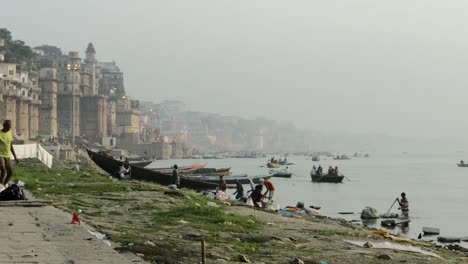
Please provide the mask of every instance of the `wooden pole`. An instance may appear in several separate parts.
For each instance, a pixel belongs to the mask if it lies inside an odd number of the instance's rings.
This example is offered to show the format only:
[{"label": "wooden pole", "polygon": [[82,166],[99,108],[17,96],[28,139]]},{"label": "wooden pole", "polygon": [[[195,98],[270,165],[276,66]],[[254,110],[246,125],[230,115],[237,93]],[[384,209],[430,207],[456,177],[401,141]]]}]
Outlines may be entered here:
[{"label": "wooden pole", "polygon": [[388,214],[396,202],[398,198],[396,198],[388,210],[386,214]]},{"label": "wooden pole", "polygon": [[206,264],[206,250],[205,239],[202,239],[201,244],[201,262],[202,264]]}]

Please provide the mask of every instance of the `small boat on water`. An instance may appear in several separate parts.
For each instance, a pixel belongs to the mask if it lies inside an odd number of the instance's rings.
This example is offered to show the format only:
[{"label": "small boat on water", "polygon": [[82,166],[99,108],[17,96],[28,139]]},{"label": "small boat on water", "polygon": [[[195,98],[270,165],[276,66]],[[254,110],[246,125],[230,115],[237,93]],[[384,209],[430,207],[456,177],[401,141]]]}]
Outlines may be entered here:
[{"label": "small boat on water", "polygon": [[270,170],[269,172],[271,177],[276,177],[287,178],[291,178],[292,174],[290,171],[286,170]]},{"label": "small boat on water", "polygon": [[316,156],[314,156],[313,158],[312,156],[312,161],[316,162],[320,161],[320,158]]},{"label": "small boat on water", "polygon": [[[172,176],[170,175],[135,166],[129,163],[130,171],[130,175],[131,179],[148,181],[158,183],[162,185],[168,185],[172,184]],[[116,160],[108,156],[103,155],[92,151],[87,148],[87,153],[94,163],[103,170],[111,175],[115,175],[116,172],[118,172],[121,165],[121,161]],[[198,190],[211,190],[216,188],[219,185],[214,183],[195,179],[192,179],[181,176],[180,179],[180,186],[178,187],[184,188],[182,187]]]},{"label": "small boat on water", "polygon": [[332,159],[336,160],[350,160],[351,158],[346,155],[340,155],[342,156],[337,156]]},{"label": "small boat on water", "polygon": [[462,163],[457,163],[458,167],[468,167],[468,164]]},{"label": "small boat on water", "polygon": [[280,164],[276,163],[274,163],[268,162],[267,165],[268,168],[279,168],[282,166]]},{"label": "small boat on water", "polygon": [[340,183],[343,181],[344,177],[344,175],[331,175],[327,174],[323,175],[316,175],[311,173],[311,176],[312,182],[327,183]]}]

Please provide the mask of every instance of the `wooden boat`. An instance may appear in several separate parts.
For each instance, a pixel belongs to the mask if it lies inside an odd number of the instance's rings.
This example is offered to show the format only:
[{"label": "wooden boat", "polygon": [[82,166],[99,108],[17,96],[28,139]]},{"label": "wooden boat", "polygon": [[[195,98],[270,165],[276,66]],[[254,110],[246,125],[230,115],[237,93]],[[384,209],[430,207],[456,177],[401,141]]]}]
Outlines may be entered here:
[{"label": "wooden boat", "polygon": [[468,167],[468,164],[464,163],[457,163],[458,167]]},{"label": "wooden boat", "polygon": [[[193,164],[195,165],[187,166],[182,166],[178,167],[179,172],[183,173],[190,172],[195,170],[204,168],[207,165],[205,164]],[[173,167],[164,167],[160,168],[147,168],[151,170],[161,172],[159,173],[171,174],[173,170]]]},{"label": "wooden boat", "polygon": [[312,183],[313,182],[320,182],[333,183],[340,183],[343,181],[344,177],[343,175],[327,175],[329,174],[323,175],[317,175],[311,174]]},{"label": "wooden boat", "polygon": [[[223,177],[227,184],[234,184],[236,183],[236,179],[240,181],[241,184],[249,184],[251,179],[254,183],[260,183],[260,179],[268,179],[272,176],[257,176],[239,175],[236,175],[232,176],[227,176]],[[208,182],[218,184],[220,181],[220,177],[218,176],[193,175],[192,175],[184,175],[184,179],[185,178],[204,181],[204,182]]]},{"label": "wooden boat", "polygon": [[147,166],[153,162],[154,161],[150,160],[148,161],[142,161],[134,162],[130,161],[130,164],[134,166],[141,167],[143,168]]},{"label": "wooden boat", "polygon": [[[158,183],[162,185],[168,185],[172,184],[172,176],[158,172],[139,167],[129,164],[130,168],[130,175],[131,179],[149,181]],[[111,158],[97,153],[87,149],[87,152],[89,156],[98,167],[110,174],[113,175],[119,170],[121,162],[117,160]],[[207,182],[201,180],[185,178],[186,177],[180,177],[180,187],[184,188],[182,187],[198,190],[202,190],[215,189],[218,185],[213,183]]]},{"label": "wooden boat", "polygon": [[279,168],[281,165],[277,163],[274,163],[268,162],[267,165],[268,168]]}]

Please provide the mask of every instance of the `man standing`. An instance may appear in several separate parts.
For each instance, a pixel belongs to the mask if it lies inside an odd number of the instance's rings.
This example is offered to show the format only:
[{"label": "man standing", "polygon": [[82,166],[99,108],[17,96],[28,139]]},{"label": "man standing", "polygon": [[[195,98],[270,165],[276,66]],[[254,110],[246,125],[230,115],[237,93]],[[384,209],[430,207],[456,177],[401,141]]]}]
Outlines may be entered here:
[{"label": "man standing", "polygon": [[173,166],[172,177],[172,184],[177,186],[178,189],[180,185],[180,178],[178,168],[178,166],[176,165]]},{"label": "man standing", "polygon": [[235,179],[236,187],[236,192],[233,193],[233,195],[237,195],[235,197],[236,200],[238,200],[244,197],[244,189],[242,185],[238,179]]},{"label": "man standing", "polygon": [[403,216],[408,216],[409,208],[409,202],[404,191],[403,193],[402,191],[401,196],[401,200],[397,198],[397,200],[400,206],[401,211]]},{"label": "man standing", "polygon": [[11,121],[6,119],[3,123],[3,127],[0,131],[0,169],[1,173],[0,184],[6,185],[9,181],[13,174],[13,171],[10,160],[10,152],[12,153],[18,166],[19,162],[17,157],[12,144],[13,138],[11,131],[10,132],[11,126]]}]

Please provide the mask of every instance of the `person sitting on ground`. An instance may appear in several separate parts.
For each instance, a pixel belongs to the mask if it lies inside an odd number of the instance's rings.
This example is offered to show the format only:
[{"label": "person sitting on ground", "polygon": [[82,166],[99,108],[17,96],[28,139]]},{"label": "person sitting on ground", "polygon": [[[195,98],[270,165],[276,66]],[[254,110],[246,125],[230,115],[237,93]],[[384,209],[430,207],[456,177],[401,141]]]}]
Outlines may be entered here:
[{"label": "person sitting on ground", "polygon": [[264,194],[262,195],[266,198],[268,193],[268,198],[269,202],[273,202],[273,199],[272,201],[274,194],[275,188],[273,184],[270,180],[264,180],[262,177],[260,180],[260,184],[265,186],[266,188],[266,190]]},{"label": "person sitting on ground", "polygon": [[130,178],[130,166],[127,167],[129,168],[125,168],[125,165],[122,161],[121,164],[119,168],[118,175],[119,178],[122,179],[126,179]]},{"label": "person sitting on ground", "polygon": [[402,191],[401,196],[401,201],[398,197],[397,200],[400,206],[401,212],[402,210],[402,215],[407,215],[409,211],[409,202],[404,191],[403,193]]},{"label": "person sitting on ground", "polygon": [[224,176],[220,176],[219,188],[221,191],[226,192],[227,190],[227,184],[225,180],[224,181]]},{"label": "person sitting on ground", "polygon": [[235,179],[236,187],[236,191],[232,194],[237,196],[234,197],[236,198],[234,199],[239,200],[244,197],[244,189],[242,185],[238,179]]},{"label": "person sitting on ground", "polygon": [[253,203],[255,207],[261,207],[261,202],[264,197],[262,193],[263,187],[264,186],[260,184],[256,186],[252,192],[249,196],[249,198],[251,198]]}]

